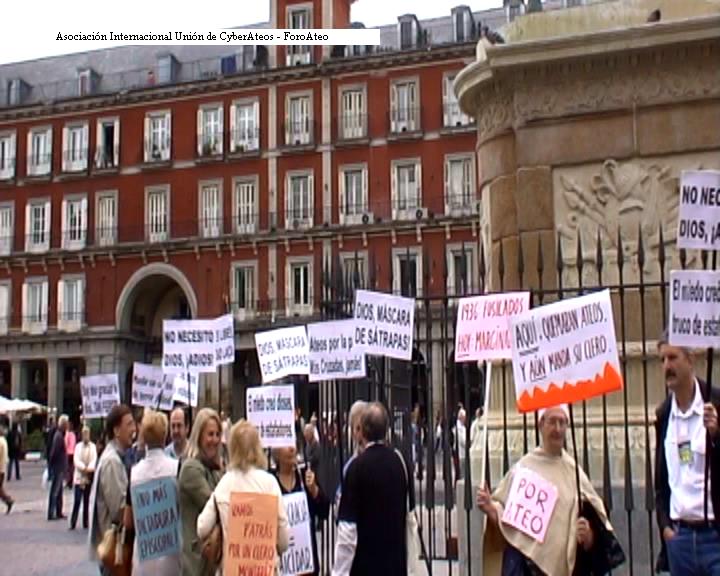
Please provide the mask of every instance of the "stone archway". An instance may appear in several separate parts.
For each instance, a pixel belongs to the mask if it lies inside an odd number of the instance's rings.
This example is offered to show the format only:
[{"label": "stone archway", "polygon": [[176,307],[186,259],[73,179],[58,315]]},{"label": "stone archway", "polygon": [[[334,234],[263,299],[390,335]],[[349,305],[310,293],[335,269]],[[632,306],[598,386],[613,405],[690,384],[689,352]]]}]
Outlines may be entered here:
[{"label": "stone archway", "polygon": [[141,323],[138,317],[133,317],[140,307],[141,311],[148,311],[154,318],[145,317],[142,314],[138,315],[144,319],[144,332],[150,337],[156,324],[155,317],[163,314],[172,308],[174,299],[181,303],[183,298],[188,310],[178,310],[171,316],[182,316],[196,317],[198,312],[197,298],[194,289],[185,275],[176,267],[163,263],[153,263],[145,266],[136,271],[126,283],[118,299],[116,309],[116,328],[120,331],[131,332],[134,326],[139,329]]}]

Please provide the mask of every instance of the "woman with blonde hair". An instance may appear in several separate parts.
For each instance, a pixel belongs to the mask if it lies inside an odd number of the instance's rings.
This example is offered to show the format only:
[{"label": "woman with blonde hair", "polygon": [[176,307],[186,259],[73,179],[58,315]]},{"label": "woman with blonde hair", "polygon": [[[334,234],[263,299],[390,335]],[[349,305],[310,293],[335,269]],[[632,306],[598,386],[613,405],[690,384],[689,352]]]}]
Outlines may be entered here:
[{"label": "woman with blonde hair", "polygon": [[220,448],[222,424],[216,410],[205,408],[198,412],[194,421],[190,437],[187,457],[182,466],[179,479],[180,505],[183,547],[182,556],[182,576],[209,576],[215,573],[216,565],[203,557],[196,529],[198,517],[218,484],[223,473],[221,461]]},{"label": "woman with blonde hair", "polygon": [[[262,448],[257,429],[248,421],[240,420],[230,429],[229,448],[229,468],[227,473],[220,481],[204,508],[197,521],[197,532],[201,539],[209,536],[218,521],[218,512],[224,541],[228,541],[229,514],[231,493],[258,493],[276,496],[278,505],[276,551],[279,556],[288,548],[289,541],[288,521],[279,486],[274,476],[267,472],[267,460]],[[275,563],[277,574],[278,558],[276,554]]]}]

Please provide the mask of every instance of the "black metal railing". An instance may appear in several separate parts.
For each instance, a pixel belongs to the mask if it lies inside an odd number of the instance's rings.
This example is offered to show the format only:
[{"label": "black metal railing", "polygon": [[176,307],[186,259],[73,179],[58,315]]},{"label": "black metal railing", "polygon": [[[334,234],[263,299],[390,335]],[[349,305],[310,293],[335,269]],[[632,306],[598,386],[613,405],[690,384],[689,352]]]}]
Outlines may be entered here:
[{"label": "black metal railing", "polygon": [[338,129],[338,139],[341,141],[363,139],[368,137],[368,115],[357,113],[355,114],[343,114],[337,117]]},{"label": "black metal railing", "polygon": [[390,108],[389,117],[389,132],[396,135],[404,133],[413,133],[421,131],[421,116],[422,108],[418,106],[396,106]]},{"label": "black metal railing", "polygon": [[292,147],[310,145],[315,142],[315,121],[309,118],[305,118],[300,120],[292,120],[283,122],[282,129],[285,146]]}]

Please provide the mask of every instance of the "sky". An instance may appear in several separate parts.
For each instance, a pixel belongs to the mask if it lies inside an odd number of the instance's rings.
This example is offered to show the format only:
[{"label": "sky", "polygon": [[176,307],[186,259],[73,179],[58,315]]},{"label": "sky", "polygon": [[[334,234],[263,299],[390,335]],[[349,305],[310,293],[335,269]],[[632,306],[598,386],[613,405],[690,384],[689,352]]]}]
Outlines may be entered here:
[{"label": "sky", "polygon": [[[119,3],[107,3],[94,0],[47,0],[21,1],[6,0],[0,20],[0,64],[23,61],[37,58],[87,50],[87,44],[55,41],[58,34],[123,32],[130,33],[176,31],[206,33],[210,30],[219,30],[225,27],[245,26],[269,21],[269,0],[242,0],[232,3],[222,0],[204,0],[187,4],[166,0],[123,0]],[[368,27],[396,22],[399,15],[413,13],[421,19],[450,14],[451,7],[466,3],[474,11],[501,6],[503,0],[356,0],[351,9],[351,20],[362,22]],[[232,6],[238,13],[233,14]],[[37,18],[42,13],[42,21]]]}]

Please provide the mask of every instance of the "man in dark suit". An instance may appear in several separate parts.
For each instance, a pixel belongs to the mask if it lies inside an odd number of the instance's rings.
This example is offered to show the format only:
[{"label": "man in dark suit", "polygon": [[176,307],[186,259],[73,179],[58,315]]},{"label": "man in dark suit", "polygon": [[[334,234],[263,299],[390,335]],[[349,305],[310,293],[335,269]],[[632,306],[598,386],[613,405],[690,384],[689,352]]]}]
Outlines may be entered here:
[{"label": "man in dark suit", "polygon": [[67,430],[69,421],[67,415],[62,415],[58,420],[58,425],[51,444],[48,457],[48,474],[50,482],[50,488],[47,519],[52,520],[67,518],[63,514],[63,483],[66,470],[68,466],[68,462],[64,438]]},{"label": "man in dark suit", "polygon": [[[655,487],[657,519],[663,545],[657,564],[658,571],[670,570],[672,576],[720,576],[720,441],[718,422],[720,407],[720,389],[708,390],[707,384],[697,379],[693,367],[693,356],[689,350],[670,345],[664,337],[658,347],[669,395],[656,410],[656,458]],[[705,497],[706,456],[710,456],[709,481],[710,493]]]},{"label": "man in dark suit", "polygon": [[362,435],[366,443],[364,451],[352,461],[344,478],[340,505],[337,544],[332,576],[366,576],[402,576],[407,574],[407,556],[406,527],[408,506],[414,507],[412,499],[408,502],[408,469],[398,453],[385,444],[389,425],[389,418],[386,410],[382,404],[376,402],[368,405],[362,417]]}]

